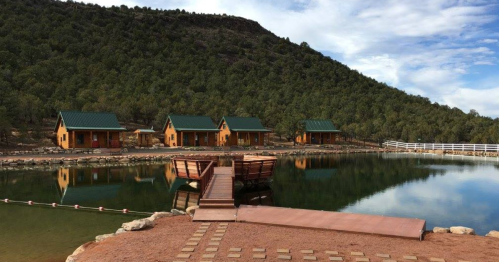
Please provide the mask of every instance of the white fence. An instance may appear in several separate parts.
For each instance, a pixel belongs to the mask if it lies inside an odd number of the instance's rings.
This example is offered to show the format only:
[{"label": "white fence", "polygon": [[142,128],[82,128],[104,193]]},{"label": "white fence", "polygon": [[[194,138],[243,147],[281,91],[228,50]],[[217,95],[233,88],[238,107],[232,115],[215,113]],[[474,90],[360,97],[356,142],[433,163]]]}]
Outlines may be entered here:
[{"label": "white fence", "polygon": [[393,141],[387,141],[382,144],[386,147],[398,148],[407,149],[412,149],[435,150],[441,150],[464,151],[474,151],[495,152],[499,152],[499,144],[455,144],[433,143],[408,143]]}]

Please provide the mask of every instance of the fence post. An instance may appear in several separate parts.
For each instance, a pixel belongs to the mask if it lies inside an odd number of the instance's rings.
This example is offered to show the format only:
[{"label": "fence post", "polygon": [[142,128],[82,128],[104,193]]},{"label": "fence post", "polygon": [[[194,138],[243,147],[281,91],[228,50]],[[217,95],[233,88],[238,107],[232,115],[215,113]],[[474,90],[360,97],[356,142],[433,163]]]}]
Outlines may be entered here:
[{"label": "fence post", "polygon": [[476,149],[476,144],[474,144],[473,146],[473,150],[475,153]]},{"label": "fence post", "polygon": [[485,144],[485,150],[483,151],[487,152],[487,144]]}]

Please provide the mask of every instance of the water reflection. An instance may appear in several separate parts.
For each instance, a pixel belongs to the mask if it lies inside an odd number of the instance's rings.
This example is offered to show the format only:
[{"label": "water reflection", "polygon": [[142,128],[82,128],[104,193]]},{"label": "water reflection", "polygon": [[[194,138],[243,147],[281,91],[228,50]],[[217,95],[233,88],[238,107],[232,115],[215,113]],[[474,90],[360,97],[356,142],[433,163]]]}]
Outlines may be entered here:
[{"label": "water reflection", "polygon": [[179,186],[177,190],[175,192],[175,196],[173,201],[172,208],[185,211],[188,207],[195,206],[199,205],[199,201],[201,197],[201,193],[199,189],[191,187],[192,186],[184,184]]},{"label": "water reflection", "polygon": [[[279,158],[272,181],[268,185],[249,188],[236,187],[236,204],[263,205],[321,210],[365,213],[427,219],[429,229],[435,225],[442,226],[463,225],[473,227],[480,233],[499,227],[499,190],[499,180],[498,159],[486,159],[486,161],[471,161],[467,158],[451,158],[439,156],[407,154],[369,154],[367,155],[349,155],[302,157],[285,157]],[[200,191],[187,185],[187,180],[176,179],[172,165],[168,163],[131,166],[75,167],[43,171],[25,170],[0,172],[0,197],[19,200],[49,203],[75,204],[94,207],[103,206],[109,208],[151,212],[175,208],[183,210],[199,203]],[[231,158],[221,158],[218,165],[225,166],[231,165]]]},{"label": "water reflection", "polygon": [[400,159],[395,163],[383,162],[378,155],[360,156],[330,156],[291,158],[293,157],[280,158],[272,186],[275,191],[276,199],[276,206],[291,207],[308,209],[337,211],[360,200],[392,187],[412,181],[424,180],[431,176],[443,174],[442,170],[435,170],[423,167],[414,169],[417,159]]},{"label": "water reflection", "polygon": [[386,154],[374,155],[355,155],[325,156],[310,158],[281,158],[272,186],[275,191],[275,202],[277,206],[322,210],[373,214],[390,216],[411,217],[426,219],[428,227],[462,225],[473,227],[480,235],[499,227],[499,206],[495,203],[499,202],[499,173],[497,167],[498,158],[478,158],[446,157],[431,155],[403,154]]},{"label": "water reflection", "polygon": [[0,196],[7,198],[25,201],[32,200],[36,202],[49,203],[54,202],[67,205],[77,205],[94,207],[103,206],[107,208],[120,209],[126,208],[136,211],[161,211],[170,209],[173,192],[168,191],[174,183],[165,171],[170,169],[169,164],[165,165],[110,166],[96,167],[64,167],[54,171],[43,172],[31,170],[0,172]]},{"label": "water reflection", "polygon": [[266,185],[262,185],[254,187],[248,188],[243,188],[236,192],[235,198],[235,202],[236,206],[242,205],[257,205],[274,206],[274,195],[273,190],[270,186]]}]

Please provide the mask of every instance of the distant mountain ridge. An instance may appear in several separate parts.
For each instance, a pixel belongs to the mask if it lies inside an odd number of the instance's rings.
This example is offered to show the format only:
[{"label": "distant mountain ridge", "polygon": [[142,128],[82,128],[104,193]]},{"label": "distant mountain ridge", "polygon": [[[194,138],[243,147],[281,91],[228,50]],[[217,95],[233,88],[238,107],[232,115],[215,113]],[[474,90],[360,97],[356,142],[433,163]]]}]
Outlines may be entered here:
[{"label": "distant mountain ridge", "polygon": [[499,143],[499,120],[478,116],[475,111],[467,114],[458,109],[432,103],[426,98],[410,95],[365,76],[310,48],[306,42],[298,45],[277,36],[260,26],[257,22],[233,16],[188,13],[180,10],[157,10],[125,6],[106,8],[97,5],[47,0],[0,0],[0,120],[15,127],[41,125],[43,118],[55,117],[59,110],[111,111],[116,113],[122,122],[140,122],[162,126],[168,113],[207,115],[218,121],[223,115],[254,116],[261,118],[264,125],[280,133],[289,128],[287,124],[302,119],[329,119],[348,136],[364,140],[400,139],[405,141]]}]

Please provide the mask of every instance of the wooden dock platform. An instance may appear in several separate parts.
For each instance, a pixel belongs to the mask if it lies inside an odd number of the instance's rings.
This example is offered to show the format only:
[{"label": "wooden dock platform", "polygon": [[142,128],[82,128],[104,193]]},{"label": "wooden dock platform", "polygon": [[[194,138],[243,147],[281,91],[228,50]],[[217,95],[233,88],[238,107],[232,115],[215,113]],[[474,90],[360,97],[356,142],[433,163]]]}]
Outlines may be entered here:
[{"label": "wooden dock platform", "polygon": [[230,167],[215,167],[212,178],[201,199],[199,204],[200,208],[194,214],[193,221],[229,221],[301,228],[329,230],[354,233],[369,234],[416,239],[420,239],[425,229],[426,225],[425,220],[382,216],[335,212],[286,208],[265,206],[253,206],[241,205],[238,209],[234,205],[234,196],[233,192],[234,184],[234,178]]},{"label": "wooden dock platform", "polygon": [[241,205],[238,209],[236,216],[236,222],[242,222],[302,228],[332,230],[336,231],[398,237],[414,239],[419,239],[424,231],[426,224],[425,220],[417,219],[358,214],[337,212],[322,211],[298,209],[264,206],[251,206]]}]

